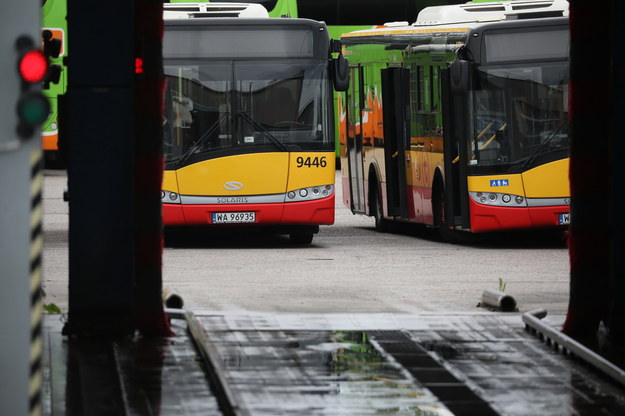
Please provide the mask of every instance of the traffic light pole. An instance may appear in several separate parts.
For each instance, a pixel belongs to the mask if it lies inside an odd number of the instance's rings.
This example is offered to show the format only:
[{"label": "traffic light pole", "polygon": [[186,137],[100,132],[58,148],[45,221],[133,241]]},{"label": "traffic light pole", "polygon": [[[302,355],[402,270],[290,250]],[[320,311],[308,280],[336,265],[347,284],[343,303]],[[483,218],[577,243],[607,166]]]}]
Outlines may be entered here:
[{"label": "traffic light pole", "polygon": [[[0,131],[0,187],[4,196],[0,201],[0,291],[2,298],[0,305],[0,326],[2,333],[0,343],[0,372],[4,377],[0,391],[0,414],[13,415],[41,414],[41,388],[42,382],[41,359],[42,346],[41,323],[42,304],[41,297],[41,266],[42,232],[41,228],[42,176],[39,126],[19,117],[17,108],[24,104],[29,108],[27,116],[46,110],[45,103],[40,100],[39,85],[35,82],[31,85],[21,77],[18,71],[25,50],[20,48],[19,38],[26,43],[39,44],[39,2],[10,2],[3,5],[0,21],[0,55],[3,59],[0,69],[0,119],[2,127]],[[29,104],[29,96],[35,99]]]}]

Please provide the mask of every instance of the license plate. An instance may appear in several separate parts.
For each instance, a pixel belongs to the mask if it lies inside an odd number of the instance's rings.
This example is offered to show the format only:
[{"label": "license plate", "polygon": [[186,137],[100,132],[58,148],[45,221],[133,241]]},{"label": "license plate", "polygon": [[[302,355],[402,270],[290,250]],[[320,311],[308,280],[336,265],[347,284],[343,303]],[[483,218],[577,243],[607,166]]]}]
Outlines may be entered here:
[{"label": "license plate", "polygon": [[558,217],[559,225],[566,225],[570,224],[570,213],[561,213],[563,214],[558,214]]},{"label": "license plate", "polygon": [[245,223],[255,223],[256,219],[255,212],[213,212],[212,215],[212,224],[222,224]]}]

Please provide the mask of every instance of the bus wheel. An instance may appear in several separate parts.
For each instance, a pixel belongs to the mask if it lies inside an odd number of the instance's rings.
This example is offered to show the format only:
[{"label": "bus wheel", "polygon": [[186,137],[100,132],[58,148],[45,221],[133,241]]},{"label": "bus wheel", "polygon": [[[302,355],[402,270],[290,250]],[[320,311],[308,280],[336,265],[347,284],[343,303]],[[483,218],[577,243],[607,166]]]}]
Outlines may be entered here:
[{"label": "bus wheel", "polygon": [[449,243],[456,243],[456,234],[455,230],[449,229],[445,221],[445,196],[443,187],[439,185],[436,188],[433,199],[433,208],[434,224],[437,228],[440,240]]},{"label": "bus wheel", "polygon": [[370,207],[373,207],[373,214],[375,221],[375,229],[380,232],[388,232],[390,227],[389,221],[384,218],[383,215],[382,198],[376,183],[376,187],[372,191],[371,196]]},{"label": "bus wheel", "polygon": [[440,185],[435,187],[435,191],[432,202],[433,206],[434,224],[438,231],[439,239],[444,242],[452,244],[462,244],[471,242],[472,235],[469,233],[449,228],[445,221],[445,197],[443,187]]},{"label": "bus wheel", "polygon": [[295,232],[290,234],[290,241],[295,244],[302,245],[308,245],[312,243],[313,238],[314,234],[311,232]]}]

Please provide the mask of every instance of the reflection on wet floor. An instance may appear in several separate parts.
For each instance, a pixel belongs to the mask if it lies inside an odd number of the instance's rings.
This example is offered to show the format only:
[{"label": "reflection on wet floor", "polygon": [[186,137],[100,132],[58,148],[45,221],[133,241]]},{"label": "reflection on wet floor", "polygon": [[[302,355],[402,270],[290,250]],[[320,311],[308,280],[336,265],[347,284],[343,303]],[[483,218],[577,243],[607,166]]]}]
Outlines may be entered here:
[{"label": "reflection on wet floor", "polygon": [[334,331],[240,331],[234,332],[211,333],[211,339],[219,351],[226,366],[228,384],[235,390],[241,404],[253,415],[411,415],[446,416],[453,415],[446,408],[429,390],[422,387],[398,364],[386,358],[368,342],[366,332]]},{"label": "reflection on wet floor", "polygon": [[46,315],[44,320],[43,387],[43,414],[58,416],[138,415],[221,416],[217,401],[211,391],[204,369],[191,340],[187,335],[185,321],[172,321],[172,328],[176,335],[168,338],[145,338],[139,337],[110,340],[92,339],[69,339],[61,334],[63,322],[51,315]]},{"label": "reflection on wet floor", "polygon": [[[592,416],[625,414],[625,389],[591,368],[543,343],[524,329],[518,314],[426,314],[422,315],[360,314],[228,314],[196,315],[193,321],[176,318],[171,320],[176,336],[168,338],[70,339],[61,335],[62,322],[48,315],[44,318],[43,401],[44,415],[102,415],[107,414],[158,415],[317,416],[417,415],[422,416]],[[210,346],[216,366],[203,362],[200,348],[203,342]],[[199,322],[204,341],[192,338],[191,323]],[[219,381],[211,376],[210,368],[220,368]],[[224,383],[227,388],[221,389],[210,383]],[[231,405],[224,405],[223,392]]]},{"label": "reflection on wet floor", "polygon": [[387,316],[385,322],[375,315],[244,314],[199,316],[202,325],[227,367],[228,381],[237,393],[239,402],[254,415],[291,415],[302,414],[325,415],[415,414],[469,416],[503,415],[516,416],[570,416],[625,415],[625,392],[620,386],[581,362],[557,352],[526,331],[518,314],[427,314],[415,316]]}]

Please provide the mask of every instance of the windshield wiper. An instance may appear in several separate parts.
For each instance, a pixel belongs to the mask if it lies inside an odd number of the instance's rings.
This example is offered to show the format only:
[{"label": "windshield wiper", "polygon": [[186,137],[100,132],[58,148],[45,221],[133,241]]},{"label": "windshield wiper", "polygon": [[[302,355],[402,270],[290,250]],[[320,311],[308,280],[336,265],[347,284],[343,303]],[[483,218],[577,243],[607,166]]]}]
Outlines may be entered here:
[{"label": "windshield wiper", "polygon": [[188,151],[183,154],[177,161],[178,165],[182,165],[189,157],[198,151],[201,146],[223,122],[226,118],[230,116],[230,113],[223,113],[220,117],[197,141],[194,145],[190,147]]},{"label": "windshield wiper", "polygon": [[251,117],[244,111],[240,111],[238,114],[245,120],[251,124],[251,125],[262,133],[276,145],[281,151],[285,152],[289,151],[286,145],[279,140],[274,136],[265,128],[258,122]]},{"label": "windshield wiper", "polygon": [[543,151],[562,129],[562,124],[560,124],[545,140],[541,142],[536,150],[525,160],[521,166],[524,169],[528,168]]}]

